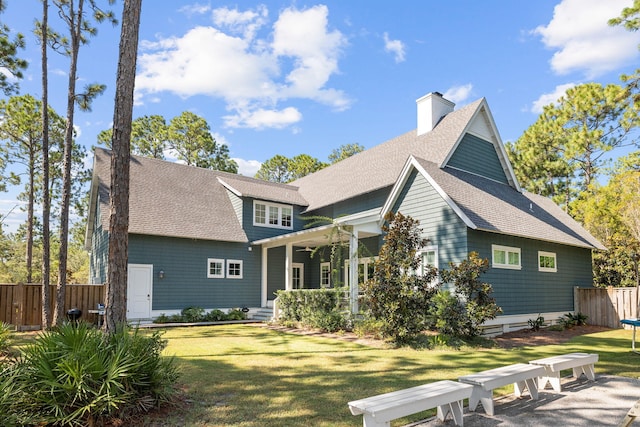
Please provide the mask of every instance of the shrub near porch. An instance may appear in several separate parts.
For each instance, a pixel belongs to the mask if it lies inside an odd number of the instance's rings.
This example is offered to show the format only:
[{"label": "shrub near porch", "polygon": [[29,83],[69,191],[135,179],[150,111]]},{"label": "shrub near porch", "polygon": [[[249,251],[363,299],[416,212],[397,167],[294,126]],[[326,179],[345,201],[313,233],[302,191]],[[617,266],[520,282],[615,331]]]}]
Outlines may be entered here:
[{"label": "shrub near porch", "polygon": [[281,311],[278,323],[289,326],[300,326],[320,329],[324,331],[331,332],[348,329],[350,316],[347,304],[344,299],[348,290],[340,288],[333,288],[329,289],[277,291],[278,301],[278,307]]}]

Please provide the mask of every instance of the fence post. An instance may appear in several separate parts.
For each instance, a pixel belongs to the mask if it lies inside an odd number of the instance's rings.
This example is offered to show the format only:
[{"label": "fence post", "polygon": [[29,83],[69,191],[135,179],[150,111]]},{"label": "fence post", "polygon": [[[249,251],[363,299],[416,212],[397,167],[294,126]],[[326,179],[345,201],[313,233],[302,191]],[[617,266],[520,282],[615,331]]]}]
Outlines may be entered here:
[{"label": "fence post", "polygon": [[573,296],[574,302],[573,300],[573,305],[574,313],[579,313],[581,312],[580,308],[579,295],[579,286],[575,286],[574,289]]},{"label": "fence post", "polygon": [[16,293],[14,297],[14,303],[16,315],[16,331],[21,331],[24,324],[24,318],[25,296],[24,283],[18,283],[16,289]]}]

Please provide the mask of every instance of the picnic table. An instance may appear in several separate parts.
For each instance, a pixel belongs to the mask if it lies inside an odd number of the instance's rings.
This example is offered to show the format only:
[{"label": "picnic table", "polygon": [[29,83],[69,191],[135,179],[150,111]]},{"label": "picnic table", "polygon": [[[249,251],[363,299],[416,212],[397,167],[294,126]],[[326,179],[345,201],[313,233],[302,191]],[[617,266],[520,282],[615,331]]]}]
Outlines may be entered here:
[{"label": "picnic table", "polygon": [[636,351],[635,347],[636,327],[640,326],[640,319],[636,318],[630,318],[628,319],[624,319],[620,320],[620,323],[627,325],[629,325],[633,327],[632,343],[632,352],[640,354],[640,352]]}]

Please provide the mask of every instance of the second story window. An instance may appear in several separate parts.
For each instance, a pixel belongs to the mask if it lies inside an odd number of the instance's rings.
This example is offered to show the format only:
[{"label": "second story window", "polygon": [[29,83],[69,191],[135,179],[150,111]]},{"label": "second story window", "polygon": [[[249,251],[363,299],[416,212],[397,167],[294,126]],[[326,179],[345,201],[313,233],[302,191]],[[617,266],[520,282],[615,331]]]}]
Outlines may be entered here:
[{"label": "second story window", "polygon": [[291,229],[293,228],[292,219],[293,208],[290,206],[264,202],[260,201],[254,201],[254,206],[253,225],[256,226],[278,228]]}]

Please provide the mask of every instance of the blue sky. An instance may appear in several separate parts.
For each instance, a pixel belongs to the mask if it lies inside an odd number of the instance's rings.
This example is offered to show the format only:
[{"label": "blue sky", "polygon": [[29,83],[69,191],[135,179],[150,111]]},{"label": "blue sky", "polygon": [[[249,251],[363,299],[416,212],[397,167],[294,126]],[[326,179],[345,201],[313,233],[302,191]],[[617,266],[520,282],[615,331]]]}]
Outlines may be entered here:
[{"label": "blue sky", "polygon": [[[543,106],[557,99],[568,87],[585,82],[618,83],[620,74],[631,74],[638,66],[640,34],[607,26],[607,19],[618,16],[633,0],[547,0],[525,1],[499,0],[403,1],[366,0],[231,2],[143,0],[134,117],[159,113],[168,120],[186,110],[206,118],[217,141],[228,145],[231,157],[240,164],[240,173],[253,176],[262,162],[279,153],[290,157],[304,152],[325,161],[332,150],[343,144],[358,143],[368,148],[416,128],[416,99],[434,90],[442,93],[459,107],[485,96],[504,142],[515,140],[536,120]],[[78,87],[94,82],[107,84],[107,92],[94,102],[92,113],[75,112],[78,141],[88,147],[96,144],[96,134],[111,126],[120,28],[101,23],[97,35],[80,51]],[[10,0],[0,20],[27,37],[27,49],[20,54],[31,63],[21,84],[21,92],[40,97],[39,47],[31,31],[42,6],[38,0]],[[65,111],[68,62],[65,58],[50,52],[50,103],[61,116]],[[0,195],[0,214],[4,215],[16,204],[13,192]],[[25,217],[16,209],[5,221],[5,230],[14,228]],[[62,29],[52,9],[50,23],[55,28]],[[118,1],[113,9],[119,17],[123,5]]]}]

